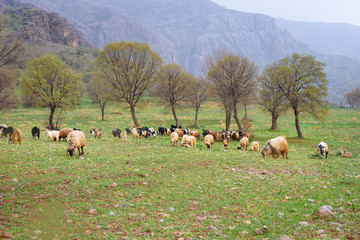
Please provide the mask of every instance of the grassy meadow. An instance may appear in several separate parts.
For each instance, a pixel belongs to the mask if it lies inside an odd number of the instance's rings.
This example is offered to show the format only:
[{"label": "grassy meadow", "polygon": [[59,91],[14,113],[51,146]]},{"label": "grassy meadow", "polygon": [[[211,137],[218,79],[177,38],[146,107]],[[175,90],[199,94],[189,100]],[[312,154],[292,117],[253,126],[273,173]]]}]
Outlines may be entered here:
[{"label": "grassy meadow", "polygon": [[[85,99],[78,108],[62,113],[61,127],[76,127],[82,129],[88,139],[84,155],[71,157],[66,152],[67,143],[63,142],[52,142],[46,139],[45,124],[48,114],[48,109],[27,109],[22,107],[0,113],[0,122],[21,129],[24,136],[23,145],[9,145],[6,138],[0,138],[0,238],[25,239],[262,239],[277,239],[284,235],[292,239],[360,239],[360,109],[331,108],[325,122],[317,121],[308,116],[303,116],[301,125],[305,138],[298,140],[292,113],[280,118],[278,131],[270,131],[271,117],[256,106],[249,106],[253,137],[262,147],[268,139],[282,135],[287,137],[290,151],[288,159],[262,158],[260,153],[237,150],[238,142],[230,141],[229,149],[224,150],[221,142],[216,142],[211,150],[206,148],[201,138],[194,149],[171,146],[170,137],[166,135],[150,140],[128,138],[127,143],[114,138],[111,133],[112,128],[124,129],[133,125],[129,110],[123,105],[113,105],[106,109],[105,121],[101,121],[100,109]],[[150,127],[167,126],[174,123],[170,110],[165,110],[157,100],[149,98],[137,110],[137,116],[142,125]],[[199,126],[217,131],[225,127],[223,110],[216,103],[208,103],[200,111]],[[193,123],[194,110],[183,108],[178,113],[181,125],[188,126]],[[322,139],[329,145],[329,158],[325,159],[316,155],[316,146]],[[316,211],[325,204],[333,208],[334,217],[320,218]],[[91,138],[89,132],[94,126],[105,132],[102,139]],[[41,128],[41,139],[36,141],[31,138],[31,129],[34,125]],[[345,158],[336,155],[342,147],[353,154],[353,158]]]}]

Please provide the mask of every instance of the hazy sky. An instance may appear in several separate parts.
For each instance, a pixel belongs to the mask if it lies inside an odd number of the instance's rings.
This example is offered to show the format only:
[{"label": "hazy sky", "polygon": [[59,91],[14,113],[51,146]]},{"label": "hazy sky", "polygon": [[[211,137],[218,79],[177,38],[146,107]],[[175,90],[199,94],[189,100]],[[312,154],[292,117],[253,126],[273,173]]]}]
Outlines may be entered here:
[{"label": "hazy sky", "polygon": [[290,20],[312,22],[325,22],[348,23],[360,26],[360,0],[211,0],[227,8],[252,13],[262,13],[275,18],[284,18]]}]

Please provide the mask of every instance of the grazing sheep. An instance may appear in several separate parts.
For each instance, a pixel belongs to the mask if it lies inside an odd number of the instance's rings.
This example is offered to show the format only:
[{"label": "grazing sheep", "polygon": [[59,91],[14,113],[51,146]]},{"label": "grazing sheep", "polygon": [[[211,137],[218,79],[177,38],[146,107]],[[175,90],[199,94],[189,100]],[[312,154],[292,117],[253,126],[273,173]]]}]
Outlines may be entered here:
[{"label": "grazing sheep", "polygon": [[260,150],[260,146],[258,142],[254,141],[254,143],[253,141],[250,148],[250,152],[251,151],[259,152]]},{"label": "grazing sheep", "polygon": [[182,129],[177,128],[176,130],[175,128],[175,132],[178,132],[176,133],[180,136],[178,137],[183,137],[184,135],[184,133]]},{"label": "grazing sheep", "polygon": [[198,131],[191,131],[190,135],[191,135],[197,138],[198,139],[200,139],[200,132]]},{"label": "grazing sheep", "polygon": [[140,134],[138,132],[136,128],[133,128],[131,131],[132,137],[135,138],[140,138]]},{"label": "grazing sheep", "polygon": [[69,128],[64,128],[60,130],[59,135],[59,139],[63,139],[64,143],[65,142],[67,137],[70,132],[74,131],[73,129]]},{"label": "grazing sheep", "polygon": [[5,124],[0,124],[0,136],[4,135],[3,134],[2,130],[3,128],[7,128],[7,125]]},{"label": "grazing sheep", "polygon": [[353,155],[349,152],[345,152],[345,150],[343,149],[341,149],[341,156],[344,157],[351,158],[352,156]]},{"label": "grazing sheep", "polygon": [[59,139],[59,132],[61,131],[56,130],[50,131],[52,130],[46,129],[46,132],[48,136],[48,139],[50,139],[54,141],[57,141],[58,143]]},{"label": "grazing sheep", "polygon": [[327,158],[328,152],[328,146],[325,142],[321,142],[318,144],[317,151],[318,152],[323,156],[325,156],[325,158]]},{"label": "grazing sheep", "polygon": [[215,138],[213,139],[217,139],[217,132],[212,132],[211,130],[207,130],[203,129],[203,135],[204,137],[209,134],[210,134]]},{"label": "grazing sheep", "polygon": [[214,143],[214,139],[212,135],[208,134],[210,135],[206,135],[204,138],[204,144],[208,147],[206,148],[211,148],[213,143]]},{"label": "grazing sheep", "polygon": [[131,133],[133,129],[134,128],[125,128],[125,132],[126,130],[127,134],[131,134]]},{"label": "grazing sheep", "polygon": [[120,135],[121,140],[123,141],[127,141],[127,133],[126,132],[122,132]]},{"label": "grazing sheep", "polygon": [[19,130],[21,129],[15,129],[15,130],[11,135],[8,142],[9,142],[10,145],[11,143],[14,144],[19,143],[21,146],[22,142],[23,135],[22,132]]},{"label": "grazing sheep", "polygon": [[186,147],[191,147],[195,148],[196,146],[196,138],[194,136],[184,135],[180,144],[181,146]]},{"label": "grazing sheep", "polygon": [[175,132],[173,132],[170,134],[171,140],[172,147],[173,146],[177,146],[177,143],[179,139],[179,135]]},{"label": "grazing sheep", "polygon": [[162,136],[165,132],[167,130],[163,127],[158,126],[158,131]]},{"label": "grazing sheep", "polygon": [[239,144],[238,149],[243,149],[244,147],[246,151],[249,144],[249,138],[247,137],[242,137],[240,140],[240,146]]},{"label": "grazing sheep", "polygon": [[[80,156],[84,154],[84,149],[83,149],[86,143],[86,138],[83,132],[81,131],[73,131],[68,134],[67,140],[68,146],[68,151],[71,157],[72,155],[73,157],[75,149],[78,148],[79,153],[79,157]],[[81,152],[80,150],[81,148]]]},{"label": "grazing sheep", "polygon": [[95,137],[96,138],[101,138],[102,136],[102,134],[101,129],[97,129],[95,128],[90,131],[91,135]]},{"label": "grazing sheep", "polygon": [[172,133],[170,128],[166,128],[168,129],[165,129],[166,134],[169,135]]},{"label": "grazing sheep", "polygon": [[250,134],[246,132],[243,132],[241,133],[243,137],[245,137],[250,138]]},{"label": "grazing sheep", "polygon": [[0,126],[0,134],[1,136],[5,136],[5,139],[9,133],[10,136],[12,134],[14,130],[13,127],[6,127]]},{"label": "grazing sheep", "polygon": [[34,127],[33,127],[31,132],[32,134],[33,139],[37,140],[36,139],[36,136],[39,140],[40,136],[40,129],[36,126]]},{"label": "grazing sheep", "polygon": [[114,137],[117,138],[121,138],[121,130],[119,129],[113,129],[111,130]]},{"label": "grazing sheep", "polygon": [[225,138],[224,136],[222,142],[225,150],[226,149],[228,148],[228,144],[230,139],[230,136],[226,136]]},{"label": "grazing sheep", "polygon": [[284,159],[284,157],[288,158],[288,145],[287,141],[285,137],[278,137],[268,140],[261,152],[261,153],[263,157],[271,155],[272,156],[278,156],[282,155]]}]

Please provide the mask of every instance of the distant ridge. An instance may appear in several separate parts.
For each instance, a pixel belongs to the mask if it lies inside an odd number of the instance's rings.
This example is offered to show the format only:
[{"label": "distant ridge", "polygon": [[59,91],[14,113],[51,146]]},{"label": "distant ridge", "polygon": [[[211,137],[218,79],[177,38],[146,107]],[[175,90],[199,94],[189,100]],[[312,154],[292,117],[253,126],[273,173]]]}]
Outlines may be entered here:
[{"label": "distant ridge", "polygon": [[328,43],[323,43],[324,49],[320,51],[312,43],[296,37],[276,19],[260,14],[253,14],[226,9],[208,0],[184,0],[180,1],[174,0],[99,0],[95,1],[89,0],[23,0],[23,2],[33,4],[42,9],[55,12],[66,18],[77,28],[83,32],[86,39],[93,45],[101,49],[106,43],[117,41],[139,41],[148,43],[152,49],[158,52],[166,63],[171,62],[179,63],[188,71],[196,75],[202,74],[202,67],[207,56],[218,50],[228,50],[232,52],[241,54],[256,62],[261,69],[267,64],[284,57],[289,54],[295,52],[311,53],[327,63],[326,71],[329,82],[329,100],[335,102],[342,102],[344,94],[358,84],[360,77],[359,68],[360,64],[358,60],[344,56],[330,56],[334,52],[327,51]]}]

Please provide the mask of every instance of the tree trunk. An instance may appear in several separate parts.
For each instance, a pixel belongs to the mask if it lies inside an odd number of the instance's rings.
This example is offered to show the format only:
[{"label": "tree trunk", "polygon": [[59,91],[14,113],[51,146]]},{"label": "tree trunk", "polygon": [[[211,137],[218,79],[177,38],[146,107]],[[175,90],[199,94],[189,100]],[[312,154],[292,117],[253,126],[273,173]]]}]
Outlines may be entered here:
[{"label": "tree trunk", "polygon": [[245,103],[244,108],[245,114],[244,119],[247,119],[248,118],[247,111],[247,106]]},{"label": "tree trunk", "polygon": [[50,107],[51,112],[50,110],[49,121],[49,126],[51,129],[51,130],[55,129],[53,123],[53,119],[55,111],[56,108],[52,106],[53,107]]},{"label": "tree trunk", "polygon": [[173,105],[171,106],[173,115],[176,125],[177,129],[179,127],[178,120],[175,109],[175,106]]},{"label": "tree trunk", "polygon": [[100,107],[102,115],[102,121],[104,121],[105,111],[106,104],[105,103],[101,104],[103,103],[100,103]]},{"label": "tree trunk", "polygon": [[226,130],[228,131],[230,127],[231,119],[231,109],[226,108]]},{"label": "tree trunk", "polygon": [[242,128],[241,123],[238,117],[237,108],[236,104],[234,104],[234,108],[233,111],[234,115],[233,116],[237,124],[239,130],[242,131]]},{"label": "tree trunk", "polygon": [[140,125],[137,119],[135,111],[135,106],[131,105],[130,108],[131,110],[132,118],[136,127],[140,127]]},{"label": "tree trunk", "polygon": [[272,123],[271,130],[276,130],[277,128],[277,120],[278,116],[274,113],[272,113]]},{"label": "tree trunk", "polygon": [[296,128],[298,135],[299,138],[304,138],[303,134],[302,133],[300,128],[299,117],[299,113],[297,109],[298,108],[294,108],[295,122]]},{"label": "tree trunk", "polygon": [[198,113],[199,109],[197,106],[196,110],[195,115],[194,125],[192,125],[196,128],[199,126],[197,125],[198,119]]}]

